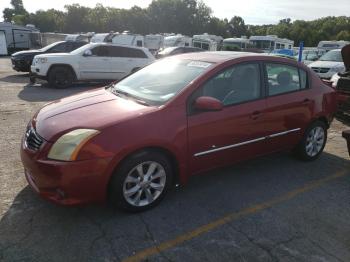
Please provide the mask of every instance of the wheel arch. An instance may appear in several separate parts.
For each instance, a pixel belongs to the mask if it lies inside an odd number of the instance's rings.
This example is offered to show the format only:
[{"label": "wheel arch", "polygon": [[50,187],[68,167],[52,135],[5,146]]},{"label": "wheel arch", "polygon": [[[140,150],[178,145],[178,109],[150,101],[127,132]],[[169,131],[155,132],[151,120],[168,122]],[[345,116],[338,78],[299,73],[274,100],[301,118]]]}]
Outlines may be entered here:
[{"label": "wheel arch", "polygon": [[48,77],[50,73],[54,68],[59,67],[67,67],[71,70],[73,74],[74,80],[77,80],[77,74],[73,67],[69,64],[59,63],[55,64],[52,64],[49,68],[47,72],[47,77]]},{"label": "wheel arch", "polygon": [[179,162],[175,154],[168,149],[164,147],[158,146],[148,146],[146,147],[140,148],[130,152],[123,157],[113,169],[112,175],[109,178],[107,188],[109,190],[111,180],[112,180],[113,175],[124,162],[133,157],[137,155],[142,154],[149,152],[155,152],[160,153],[166,156],[166,157],[170,162],[173,171],[174,177],[173,185],[180,183],[180,173]]}]

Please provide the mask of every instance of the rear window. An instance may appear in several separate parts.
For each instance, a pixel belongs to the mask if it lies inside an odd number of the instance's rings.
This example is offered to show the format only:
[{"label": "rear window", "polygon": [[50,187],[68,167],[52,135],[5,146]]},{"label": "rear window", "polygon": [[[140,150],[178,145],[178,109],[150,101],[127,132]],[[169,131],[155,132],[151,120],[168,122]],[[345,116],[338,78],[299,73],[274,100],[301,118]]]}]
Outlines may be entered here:
[{"label": "rear window", "polygon": [[143,51],[143,50],[133,48],[114,46],[110,46],[109,49],[110,56],[115,57],[119,57],[138,58],[148,58],[146,54]]},{"label": "rear window", "polygon": [[268,79],[268,90],[269,96],[271,96],[302,90],[308,88],[308,79],[307,72],[303,70],[296,67],[282,64],[274,63],[266,63],[266,72]]}]

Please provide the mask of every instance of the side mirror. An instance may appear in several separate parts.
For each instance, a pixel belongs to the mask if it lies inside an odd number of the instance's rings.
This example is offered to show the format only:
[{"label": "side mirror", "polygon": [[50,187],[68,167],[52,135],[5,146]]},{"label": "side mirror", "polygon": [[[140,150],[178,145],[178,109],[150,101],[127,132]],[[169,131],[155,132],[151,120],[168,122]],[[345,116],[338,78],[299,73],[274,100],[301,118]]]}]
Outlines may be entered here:
[{"label": "side mirror", "polygon": [[198,110],[205,111],[219,111],[223,109],[223,105],[222,102],[212,97],[204,96],[203,96],[196,99],[194,104],[194,108]]},{"label": "side mirror", "polygon": [[83,54],[84,57],[87,57],[92,56],[92,52],[89,48],[88,50],[85,50]]}]

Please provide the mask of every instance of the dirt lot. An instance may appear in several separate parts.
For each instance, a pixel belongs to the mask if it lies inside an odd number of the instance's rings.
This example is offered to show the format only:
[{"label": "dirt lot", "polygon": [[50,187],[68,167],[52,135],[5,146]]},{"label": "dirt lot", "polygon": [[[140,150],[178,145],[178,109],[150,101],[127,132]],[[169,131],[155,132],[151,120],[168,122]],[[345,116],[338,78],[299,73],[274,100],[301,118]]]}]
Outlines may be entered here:
[{"label": "dirt lot", "polygon": [[31,116],[46,102],[73,94],[94,87],[81,85],[65,90],[57,90],[38,84],[30,87],[26,75],[11,71],[9,58],[0,58],[0,254],[0,261],[186,261],[350,261],[350,162],[345,143],[340,134],[346,127],[335,121],[329,131],[329,138],[325,152],[318,160],[312,163],[304,163],[296,160],[286,153],[282,153],[258,159],[192,178],[186,187],[174,189],[156,209],[140,214],[127,214],[105,206],[76,207],[72,208],[56,206],[41,199],[27,186],[19,156],[20,139]]}]

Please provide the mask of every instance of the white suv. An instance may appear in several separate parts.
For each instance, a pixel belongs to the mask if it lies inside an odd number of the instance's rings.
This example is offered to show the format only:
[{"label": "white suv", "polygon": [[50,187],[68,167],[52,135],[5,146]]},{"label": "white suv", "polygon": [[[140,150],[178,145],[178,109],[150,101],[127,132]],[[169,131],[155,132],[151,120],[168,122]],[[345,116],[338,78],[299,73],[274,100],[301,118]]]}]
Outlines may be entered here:
[{"label": "white suv", "polygon": [[69,87],[75,81],[104,80],[115,80],[120,79],[133,72],[151,63],[155,60],[154,56],[145,48],[139,47],[124,46],[105,43],[91,43],[84,46],[69,53],[44,54],[35,56],[31,69],[31,82],[35,82],[35,78],[47,80],[51,86],[58,88],[64,88]]}]

